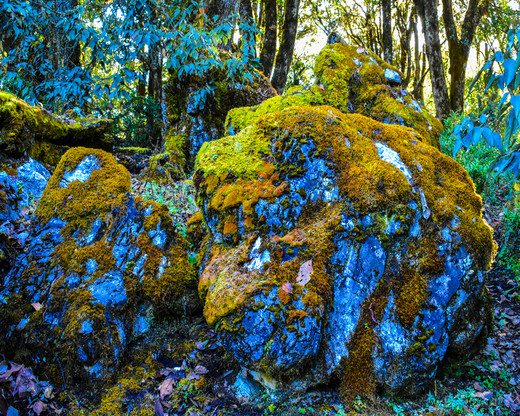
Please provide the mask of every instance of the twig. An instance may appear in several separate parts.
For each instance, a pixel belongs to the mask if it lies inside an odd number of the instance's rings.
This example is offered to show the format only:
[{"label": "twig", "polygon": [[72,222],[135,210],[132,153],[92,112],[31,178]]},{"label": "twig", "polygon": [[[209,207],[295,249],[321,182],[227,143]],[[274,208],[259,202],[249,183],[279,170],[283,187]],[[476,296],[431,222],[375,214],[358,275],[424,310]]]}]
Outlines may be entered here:
[{"label": "twig", "polygon": [[369,310],[371,314],[371,317],[373,321],[377,326],[378,324],[378,323],[376,319],[375,318],[374,313],[372,309],[372,301],[369,306]]}]

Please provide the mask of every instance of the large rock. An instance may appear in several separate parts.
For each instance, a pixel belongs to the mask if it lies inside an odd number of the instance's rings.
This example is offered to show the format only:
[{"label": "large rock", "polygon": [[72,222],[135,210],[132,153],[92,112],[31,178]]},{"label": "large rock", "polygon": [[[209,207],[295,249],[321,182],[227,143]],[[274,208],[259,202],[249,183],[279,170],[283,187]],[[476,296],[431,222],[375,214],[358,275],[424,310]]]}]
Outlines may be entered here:
[{"label": "large rock", "polygon": [[35,207],[36,203],[40,198],[44,190],[51,175],[45,167],[36,161],[29,158],[26,162],[21,161],[4,170],[0,170],[0,224],[9,221],[17,221],[24,217],[24,209],[29,210]]},{"label": "large rock", "polygon": [[18,252],[28,236],[28,227],[37,202],[41,196],[51,175],[41,164],[30,158],[26,160],[11,160],[0,169],[0,288],[3,283],[3,279],[13,265]]},{"label": "large rock", "polygon": [[0,289],[0,326],[3,335],[0,342],[0,351],[15,355],[15,359],[43,367],[56,384],[86,381],[90,384],[109,380],[123,361],[131,338],[147,331],[154,316],[183,314],[195,310],[198,304],[195,270],[188,260],[186,240],[177,233],[165,206],[133,197],[130,193],[130,174],[105,151],[77,147],[66,153],[50,179],[37,207],[35,223],[24,247]]},{"label": "large rock", "polygon": [[60,118],[37,106],[32,106],[8,93],[0,91],[0,152],[11,156],[18,157],[28,154],[34,159],[56,166],[65,150],[63,146],[84,146],[98,148],[111,151],[112,141],[104,134],[111,128],[112,124],[108,119],[92,119],[80,121],[71,119],[64,116]]},{"label": "large rock", "polygon": [[308,88],[298,87],[292,88],[283,96],[276,96],[255,107],[231,109],[226,120],[227,134],[234,134],[248,126],[256,119],[262,115],[297,105],[330,105],[345,113],[358,113],[388,124],[398,124],[413,128],[420,133],[420,139],[433,146],[440,148],[439,139],[443,125],[402,87],[403,76],[396,68],[383,61],[375,54],[362,48],[336,43],[324,48],[317,57],[314,69],[317,84]]},{"label": "large rock", "polygon": [[[165,150],[169,154],[173,166],[188,173],[192,171],[196,155],[203,143],[215,140],[223,136],[225,121],[228,111],[233,108],[256,105],[277,94],[266,77],[258,71],[254,71],[250,79],[245,79],[241,82],[234,82],[230,81],[228,72],[223,69],[212,69],[204,77],[192,76],[180,77],[176,75],[172,77],[166,88],[166,99],[168,106],[168,117],[171,128],[166,137]],[[220,60],[225,61],[236,59],[230,55],[222,53]]]},{"label": "large rock", "polygon": [[205,301],[204,312],[207,322],[217,328],[228,350],[268,385],[297,390],[328,381],[333,373],[341,377],[346,394],[371,393],[377,386],[392,390],[420,387],[433,377],[446,354],[455,353],[462,357],[478,348],[488,333],[491,314],[483,279],[495,253],[492,231],[481,216],[482,204],[467,173],[454,160],[423,142],[424,138],[411,128],[381,123],[357,114],[346,115],[329,106],[295,107],[259,117],[253,124],[236,135],[205,144],[198,155],[194,179],[199,206],[210,233],[203,245],[207,249],[200,257],[199,293]]}]

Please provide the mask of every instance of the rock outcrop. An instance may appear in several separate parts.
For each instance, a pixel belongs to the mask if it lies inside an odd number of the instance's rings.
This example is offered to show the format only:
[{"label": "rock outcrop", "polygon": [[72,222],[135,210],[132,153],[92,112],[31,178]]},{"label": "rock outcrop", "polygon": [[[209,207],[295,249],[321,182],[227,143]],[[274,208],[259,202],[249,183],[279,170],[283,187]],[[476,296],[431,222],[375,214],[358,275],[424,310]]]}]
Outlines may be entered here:
[{"label": "rock outcrop", "polygon": [[[226,116],[231,108],[256,105],[277,94],[266,77],[256,70],[250,79],[245,79],[241,82],[231,82],[223,69],[212,71],[202,78],[193,76],[183,78],[180,82],[177,76],[173,77],[166,89],[169,123],[172,127],[169,131],[166,138],[165,149],[170,156],[172,166],[189,173],[192,171],[196,155],[203,143],[218,139],[224,135],[224,127]],[[225,61],[235,59],[223,53],[221,59]]]},{"label": "rock outcrop", "polygon": [[8,93],[0,91],[0,154],[16,157],[20,157],[26,154],[39,161],[56,166],[66,149],[63,147],[83,146],[108,150],[112,150],[112,142],[105,134],[111,127],[111,122],[106,119],[92,119],[80,121],[64,117],[60,118],[43,109],[36,106],[32,106]]},{"label": "rock outcrop", "polygon": [[110,381],[122,363],[131,338],[147,332],[153,317],[167,314],[171,316],[192,312],[199,307],[196,285],[196,273],[188,258],[188,242],[177,233],[165,206],[133,197],[130,193],[130,174],[105,151],[79,147],[67,151],[49,181],[38,203],[35,218],[26,242],[0,289],[0,324],[3,334],[0,344],[1,351],[12,351],[17,360],[44,368],[46,373],[55,384],[96,383]]},{"label": "rock outcrop", "polygon": [[[207,322],[218,330],[227,348],[266,384],[297,391],[339,375],[346,395],[369,394],[378,386],[387,390],[416,389],[432,378],[447,353],[470,354],[488,335],[491,313],[483,280],[496,252],[491,229],[482,218],[482,201],[467,173],[457,163],[431,146],[418,131],[402,126],[385,124],[358,114],[345,114],[329,106],[294,106],[259,117],[237,134],[204,144],[198,155],[194,180],[203,219],[209,230],[199,258],[200,272],[199,293],[205,301],[204,314]],[[326,55],[338,53],[328,47]]]},{"label": "rock outcrop", "polygon": [[226,122],[226,130],[228,134],[234,134],[251,124],[254,120],[262,115],[297,105],[330,105],[345,113],[358,113],[388,124],[397,124],[414,128],[420,135],[420,139],[433,146],[439,148],[439,138],[443,125],[437,120],[402,87],[403,76],[396,68],[383,61],[375,54],[362,48],[336,43],[325,47],[317,57],[314,69],[317,84],[308,88],[300,87],[291,88],[284,96],[276,96],[254,107],[232,109],[229,113]]}]

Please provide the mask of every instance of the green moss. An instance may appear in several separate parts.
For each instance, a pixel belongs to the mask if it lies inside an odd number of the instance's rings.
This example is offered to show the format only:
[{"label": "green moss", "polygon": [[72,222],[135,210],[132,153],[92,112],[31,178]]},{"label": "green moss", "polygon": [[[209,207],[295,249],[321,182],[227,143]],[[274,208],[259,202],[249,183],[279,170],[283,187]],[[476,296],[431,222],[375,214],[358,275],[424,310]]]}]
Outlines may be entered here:
[{"label": "green moss", "polygon": [[264,171],[266,162],[262,159],[262,155],[267,155],[269,152],[269,141],[259,135],[251,134],[250,130],[246,129],[235,136],[229,136],[216,141],[204,143],[198,154],[196,163],[197,169],[204,170],[205,179],[211,176],[219,177],[225,174],[231,169],[236,176],[242,179],[257,179],[259,172]]},{"label": "green moss", "polygon": [[[130,173],[121,165],[117,164],[114,158],[109,154],[101,150],[78,147],[69,150],[62,158],[48,184],[39,202],[36,214],[40,221],[45,224],[52,218],[58,217],[68,223],[68,227],[76,229],[81,228],[86,229],[98,218],[105,220],[106,215],[110,213],[115,206],[120,205],[125,194],[131,191],[130,180]],[[60,187],[60,182],[65,172],[73,172],[82,161],[89,155],[94,155],[98,160],[101,168],[93,171],[89,179],[85,182],[74,181],[65,187]]]},{"label": "green moss", "polygon": [[61,146],[55,145],[51,143],[43,141],[38,141],[30,148],[29,153],[30,157],[43,163],[53,166],[57,166],[61,158],[68,148]]},{"label": "green moss", "polygon": [[[110,121],[105,119],[91,119],[85,122],[70,120],[64,121],[38,107],[29,105],[25,102],[8,93],[0,91],[0,124],[2,128],[0,132],[0,149],[5,152],[16,156],[21,155],[26,151],[31,149],[36,142],[46,142],[56,145],[67,145],[72,146],[80,144],[109,149],[111,148],[111,142],[103,135],[111,126]],[[36,155],[40,155],[43,149],[34,150]],[[55,161],[55,157],[50,158]]]},{"label": "green moss", "polygon": [[413,128],[419,132],[422,140],[431,145],[440,148],[439,138],[442,127],[441,123],[432,116],[423,108],[419,110],[409,94],[395,94],[389,86],[384,73],[386,69],[396,72],[403,78],[402,74],[394,67],[386,63],[373,53],[357,47],[337,43],[325,47],[317,57],[314,72],[318,83],[324,86],[327,103],[346,113],[353,111],[382,122],[401,124]]},{"label": "green moss", "polygon": [[290,89],[282,96],[276,96],[271,98],[256,106],[236,108],[230,110],[226,118],[226,132],[232,132],[236,133],[251,125],[257,119],[263,115],[280,111],[293,106],[312,105],[325,105],[326,101],[323,95],[323,91],[317,86],[306,88],[297,86]]}]

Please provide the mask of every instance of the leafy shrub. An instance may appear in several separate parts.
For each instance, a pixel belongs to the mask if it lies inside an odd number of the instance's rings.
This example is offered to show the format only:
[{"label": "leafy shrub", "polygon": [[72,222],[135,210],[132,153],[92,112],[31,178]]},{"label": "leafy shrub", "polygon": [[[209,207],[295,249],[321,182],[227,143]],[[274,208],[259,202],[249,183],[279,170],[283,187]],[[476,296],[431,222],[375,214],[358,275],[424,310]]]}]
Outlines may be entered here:
[{"label": "leafy shrub", "polygon": [[[481,194],[485,193],[488,180],[488,174],[489,170],[497,158],[500,154],[499,150],[484,143],[476,143],[469,151],[456,153],[455,160],[463,166],[468,172],[475,184],[477,192]],[[453,113],[449,118],[444,121],[444,129],[440,137],[441,149],[445,154],[453,155],[457,140],[454,134],[454,130],[459,126],[464,117]]]},{"label": "leafy shrub", "polygon": [[487,83],[484,89],[479,95],[479,102],[485,101],[485,95],[489,92],[491,96],[497,98],[487,101],[488,105],[478,114],[472,114],[462,119],[460,123],[454,127],[453,132],[454,139],[453,154],[457,155],[462,148],[469,149],[480,144],[487,145],[499,152],[489,167],[489,172],[502,173],[511,173],[515,179],[520,176],[520,143],[518,143],[518,133],[520,129],[520,66],[520,28],[507,32],[508,42],[505,52],[500,51],[493,55],[480,70],[470,86],[470,93],[482,76]]},{"label": "leafy shrub", "polygon": [[131,94],[128,101],[123,103],[119,102],[120,105],[113,105],[109,102],[105,100],[101,102],[97,109],[103,116],[110,119],[114,122],[114,126],[112,130],[109,134],[113,139],[115,145],[122,147],[149,147],[158,141],[153,127],[157,124],[150,121],[156,120],[163,120],[163,115],[162,106],[149,96],[143,97]]}]

